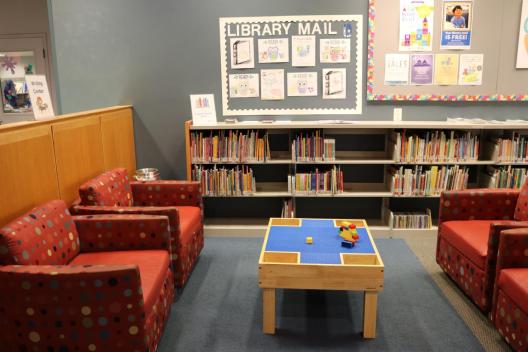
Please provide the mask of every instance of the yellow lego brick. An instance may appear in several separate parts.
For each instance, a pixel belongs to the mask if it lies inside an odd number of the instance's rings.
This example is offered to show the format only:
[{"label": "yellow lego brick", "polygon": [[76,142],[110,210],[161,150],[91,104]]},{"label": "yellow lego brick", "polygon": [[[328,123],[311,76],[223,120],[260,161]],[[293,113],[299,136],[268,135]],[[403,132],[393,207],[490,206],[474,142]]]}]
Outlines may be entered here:
[{"label": "yellow lego brick", "polygon": [[311,237],[306,237],[306,244],[312,244],[313,242],[313,238]]}]

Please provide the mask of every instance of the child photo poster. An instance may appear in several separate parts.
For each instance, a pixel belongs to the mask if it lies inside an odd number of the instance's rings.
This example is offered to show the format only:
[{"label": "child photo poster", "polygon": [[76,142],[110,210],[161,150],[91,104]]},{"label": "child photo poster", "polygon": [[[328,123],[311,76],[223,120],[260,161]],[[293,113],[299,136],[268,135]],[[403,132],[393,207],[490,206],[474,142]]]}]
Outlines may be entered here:
[{"label": "child photo poster", "polygon": [[441,38],[441,49],[455,49],[468,50],[471,46],[472,23],[473,13],[473,1],[447,1],[443,3],[443,18]]}]

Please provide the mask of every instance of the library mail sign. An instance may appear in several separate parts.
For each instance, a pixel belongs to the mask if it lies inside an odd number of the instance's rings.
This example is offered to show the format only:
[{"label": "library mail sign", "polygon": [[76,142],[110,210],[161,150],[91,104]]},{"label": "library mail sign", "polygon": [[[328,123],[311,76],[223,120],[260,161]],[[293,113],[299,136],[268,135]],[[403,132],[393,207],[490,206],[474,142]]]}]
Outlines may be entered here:
[{"label": "library mail sign", "polygon": [[362,110],[362,15],[329,15],[325,16],[286,16],[219,18],[223,115],[283,115],[332,114],[360,114]]}]

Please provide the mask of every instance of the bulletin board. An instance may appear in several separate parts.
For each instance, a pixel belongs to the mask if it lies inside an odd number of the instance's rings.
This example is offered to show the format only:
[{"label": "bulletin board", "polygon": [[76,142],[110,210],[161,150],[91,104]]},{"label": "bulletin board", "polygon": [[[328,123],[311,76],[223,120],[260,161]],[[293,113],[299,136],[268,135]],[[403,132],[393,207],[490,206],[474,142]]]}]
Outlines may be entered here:
[{"label": "bulletin board", "polygon": [[[219,18],[222,96],[223,115],[286,115],[331,114],[362,114],[362,96],[363,15],[323,15],[321,16],[286,16]],[[283,85],[283,91],[281,96],[280,85],[281,80]]]},{"label": "bulletin board", "polygon": [[[400,0],[369,0],[368,45],[367,86],[367,100],[374,101],[393,100],[422,101],[528,101],[528,69],[517,69],[516,64],[522,0],[473,0],[472,17],[471,46],[469,50],[444,50],[440,48],[444,0],[434,0],[432,51],[421,52],[413,51],[406,52],[400,51]],[[386,54],[423,54],[421,53],[444,54],[483,54],[482,85],[439,85],[435,84],[425,85],[388,85],[385,81],[385,64]]]}]

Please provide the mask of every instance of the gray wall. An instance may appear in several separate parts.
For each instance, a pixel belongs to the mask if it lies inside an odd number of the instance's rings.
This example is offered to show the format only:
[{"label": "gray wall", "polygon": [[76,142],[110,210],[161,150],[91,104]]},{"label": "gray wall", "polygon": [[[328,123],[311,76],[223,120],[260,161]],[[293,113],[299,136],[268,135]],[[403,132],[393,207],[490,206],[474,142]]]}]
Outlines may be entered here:
[{"label": "gray wall", "polygon": [[[365,16],[364,31],[366,31],[368,0],[196,0],[49,0],[49,8],[56,58],[56,72],[59,89],[60,111],[64,113],[119,104],[133,104],[135,109],[135,130],[138,167],[148,166],[159,168],[164,178],[183,178],[185,174],[183,122],[191,117],[189,99],[189,94],[214,92],[217,106],[217,116],[221,119],[221,104],[218,17],[285,15],[360,14]],[[330,117],[334,119],[391,120],[393,106],[403,106],[404,120],[442,120],[449,116],[479,117],[489,119],[528,118],[528,105],[515,103],[411,103],[403,104],[365,103],[362,115]],[[320,116],[299,116],[292,120],[320,119]],[[383,24],[377,24],[377,31],[383,31]],[[366,48],[366,33],[364,43]]]}]

